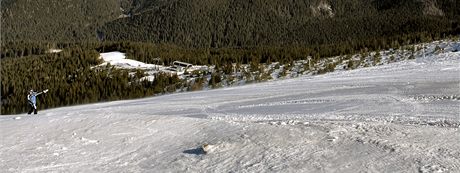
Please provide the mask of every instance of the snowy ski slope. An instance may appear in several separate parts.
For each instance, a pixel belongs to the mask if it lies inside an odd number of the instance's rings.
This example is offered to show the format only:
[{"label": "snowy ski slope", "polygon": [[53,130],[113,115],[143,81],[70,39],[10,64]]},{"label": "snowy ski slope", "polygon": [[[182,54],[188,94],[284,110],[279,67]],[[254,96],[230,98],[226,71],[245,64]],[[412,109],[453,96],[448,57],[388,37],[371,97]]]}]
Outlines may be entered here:
[{"label": "snowy ski slope", "polygon": [[[447,51],[412,60],[375,67],[333,73],[215,90],[173,94],[143,99],[94,104],[39,111],[38,115],[20,115],[0,116],[0,172],[362,172],[460,172],[460,52]],[[209,143],[208,153],[204,155],[201,146]]]}]

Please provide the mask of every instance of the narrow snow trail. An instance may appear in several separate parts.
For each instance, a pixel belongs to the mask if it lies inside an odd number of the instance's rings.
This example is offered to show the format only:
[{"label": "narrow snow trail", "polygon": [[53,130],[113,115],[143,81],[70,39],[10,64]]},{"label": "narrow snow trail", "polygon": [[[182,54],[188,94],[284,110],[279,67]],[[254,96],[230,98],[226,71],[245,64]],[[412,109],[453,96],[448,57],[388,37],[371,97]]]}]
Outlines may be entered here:
[{"label": "narrow snow trail", "polygon": [[[382,66],[293,79],[214,90],[174,94],[143,99],[67,107],[40,111],[38,115],[0,116],[0,170],[7,172],[195,172],[397,172],[456,172],[460,171],[460,85],[460,52],[449,52],[411,61],[396,63]],[[208,143],[213,150],[204,155],[199,147]]]}]

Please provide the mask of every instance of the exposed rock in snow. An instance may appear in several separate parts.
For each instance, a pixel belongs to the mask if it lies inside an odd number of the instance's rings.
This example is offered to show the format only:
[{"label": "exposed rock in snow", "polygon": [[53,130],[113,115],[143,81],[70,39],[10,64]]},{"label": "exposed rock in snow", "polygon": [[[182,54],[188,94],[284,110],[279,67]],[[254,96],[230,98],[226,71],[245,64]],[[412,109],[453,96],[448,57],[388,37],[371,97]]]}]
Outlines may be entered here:
[{"label": "exposed rock in snow", "polygon": [[310,6],[310,8],[312,11],[314,16],[319,17],[317,16],[332,17],[335,15],[330,4],[327,1],[323,0],[319,2],[317,6]]},{"label": "exposed rock in snow", "polygon": [[422,3],[423,3],[424,8],[423,9],[423,14],[433,16],[443,16],[445,15],[443,11],[436,6],[438,5],[435,0],[417,0]]}]

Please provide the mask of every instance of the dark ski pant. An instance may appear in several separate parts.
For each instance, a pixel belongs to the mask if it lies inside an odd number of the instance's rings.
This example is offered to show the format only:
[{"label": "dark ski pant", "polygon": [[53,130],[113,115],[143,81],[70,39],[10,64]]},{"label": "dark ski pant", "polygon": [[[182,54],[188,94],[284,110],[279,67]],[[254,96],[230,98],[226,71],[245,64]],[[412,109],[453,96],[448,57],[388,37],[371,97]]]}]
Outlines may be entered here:
[{"label": "dark ski pant", "polygon": [[30,110],[29,108],[28,114],[32,114],[30,113],[34,112],[34,114],[37,114],[37,110],[34,105],[33,107],[33,104],[29,104]]}]

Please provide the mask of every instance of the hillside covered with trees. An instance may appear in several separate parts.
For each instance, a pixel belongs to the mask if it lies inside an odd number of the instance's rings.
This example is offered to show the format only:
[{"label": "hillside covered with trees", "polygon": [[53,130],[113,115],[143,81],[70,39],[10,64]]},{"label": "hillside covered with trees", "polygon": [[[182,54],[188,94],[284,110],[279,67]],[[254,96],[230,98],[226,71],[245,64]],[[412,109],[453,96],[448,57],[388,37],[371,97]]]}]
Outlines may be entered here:
[{"label": "hillside covered with trees", "polygon": [[23,0],[2,0],[0,5],[1,9],[1,35],[2,41],[41,41],[60,42],[94,40],[96,39],[96,31],[97,27],[102,25],[119,17],[123,13],[120,11],[119,0],[113,0],[96,1],[88,0],[73,0],[69,1],[55,0],[41,0],[37,1]]},{"label": "hillside covered with trees", "polygon": [[89,40],[94,41],[101,39],[116,41],[135,41],[172,44],[185,47],[220,47],[273,46],[323,44],[336,44],[345,42],[394,37],[417,33],[426,33],[434,35],[450,34],[459,32],[460,8],[459,1],[447,0],[409,0],[405,1],[387,0],[367,0],[345,1],[317,0],[294,0],[290,1],[278,0],[123,0],[89,1],[85,0],[71,1],[43,0],[42,1],[6,0],[1,2],[2,22],[2,39],[8,41],[51,41],[56,42]]},{"label": "hillside covered with trees", "polygon": [[316,0],[296,0],[292,1],[272,0],[195,0],[182,1],[178,0],[163,6],[126,18],[119,19],[105,24],[100,30],[107,40],[115,41],[122,40],[174,44],[187,47],[211,47],[215,48],[226,47],[279,46],[293,45],[336,44],[355,41],[359,42],[371,39],[376,39],[423,33],[427,33],[431,35],[439,35],[455,33],[459,31],[459,1],[444,0],[430,1],[411,0],[407,1],[381,0],[338,1]]},{"label": "hillside covered with trees", "polygon": [[59,53],[46,53],[33,55],[17,58],[10,57],[4,58],[0,61],[1,69],[1,114],[8,114],[25,112],[28,108],[28,104],[26,98],[28,91],[31,89],[38,91],[45,89],[50,89],[48,93],[38,97],[38,105],[39,109],[43,109],[64,106],[115,100],[135,98],[176,91],[176,85],[178,88],[181,82],[175,75],[157,74],[154,81],[139,80],[144,74],[140,71],[136,72],[136,75],[129,75],[129,71],[114,68],[110,66],[95,68],[101,61],[99,53],[93,49],[82,49],[73,45],[67,45],[65,50]]}]

